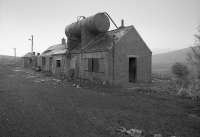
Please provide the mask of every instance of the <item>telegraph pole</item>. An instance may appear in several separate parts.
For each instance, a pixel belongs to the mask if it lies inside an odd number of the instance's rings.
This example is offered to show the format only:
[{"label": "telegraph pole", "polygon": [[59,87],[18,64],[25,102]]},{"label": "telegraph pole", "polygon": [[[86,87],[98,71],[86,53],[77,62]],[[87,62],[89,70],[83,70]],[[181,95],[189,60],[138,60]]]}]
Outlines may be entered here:
[{"label": "telegraph pole", "polygon": [[12,49],[14,50],[14,55],[16,59],[16,48]]},{"label": "telegraph pole", "polygon": [[14,58],[16,64],[17,61],[16,56],[16,48],[13,48],[14,52],[14,54],[15,60]]},{"label": "telegraph pole", "polygon": [[27,40],[31,40],[31,52],[33,52],[33,35],[30,36],[32,37]]}]

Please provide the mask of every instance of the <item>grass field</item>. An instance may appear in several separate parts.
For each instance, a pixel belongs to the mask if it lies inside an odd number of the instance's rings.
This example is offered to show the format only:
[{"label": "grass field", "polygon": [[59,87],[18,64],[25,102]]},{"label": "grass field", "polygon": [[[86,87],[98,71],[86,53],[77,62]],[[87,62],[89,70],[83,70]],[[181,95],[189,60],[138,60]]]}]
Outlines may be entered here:
[{"label": "grass field", "polygon": [[[123,89],[111,88],[107,89],[103,88],[78,88],[72,87],[72,83],[64,81],[59,81],[52,77],[48,77],[30,70],[15,66],[1,65],[0,70],[0,136],[9,137],[75,137],[118,137],[125,136],[116,132],[116,129],[122,126],[128,128],[135,128],[143,130],[146,136],[153,134],[159,133],[165,136],[197,137],[200,137],[200,121],[199,117],[200,113],[199,109],[189,98],[183,98],[168,94],[171,89],[169,88],[163,88],[167,84],[162,84],[159,88],[155,88],[158,83],[152,84],[157,91],[149,90],[145,87],[141,88],[135,88]],[[164,89],[159,91],[160,88]]]}]

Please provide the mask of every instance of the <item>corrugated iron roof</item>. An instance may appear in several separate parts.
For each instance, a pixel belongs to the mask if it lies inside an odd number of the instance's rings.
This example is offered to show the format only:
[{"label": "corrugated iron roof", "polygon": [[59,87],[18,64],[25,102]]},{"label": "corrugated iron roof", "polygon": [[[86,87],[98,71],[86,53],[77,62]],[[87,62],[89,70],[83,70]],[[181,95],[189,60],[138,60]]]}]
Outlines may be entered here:
[{"label": "corrugated iron roof", "polygon": [[[84,51],[82,52],[88,52],[101,51],[110,50],[112,48],[113,44],[113,43],[117,43],[129,30],[133,29],[133,26],[127,26],[129,27],[124,27],[117,29],[109,31],[103,34],[99,34],[97,37],[92,40],[86,45],[82,48],[81,48],[81,44],[79,44],[73,48],[70,52],[73,53],[80,53],[81,49]],[[59,44],[51,46],[42,53],[41,56],[50,56],[60,54],[65,54],[68,50],[66,49],[66,45],[62,44]]]},{"label": "corrugated iron roof", "polygon": [[41,56],[48,56],[61,54],[65,54],[67,52],[66,45],[62,44],[59,44],[51,46],[42,53]]},{"label": "corrugated iron roof", "polygon": [[27,53],[22,57],[33,57],[34,56],[33,52],[29,52]]},{"label": "corrugated iron roof", "polygon": [[[127,26],[129,27],[125,27],[109,31],[103,34],[98,35],[96,38],[91,41],[85,46],[82,48],[83,52],[90,52],[101,51],[110,50],[114,44],[114,43],[116,44],[129,30],[133,29],[133,26]],[[77,48],[75,48],[76,52],[80,51],[81,49],[79,45]],[[72,53],[75,52],[73,49],[72,52]]]}]

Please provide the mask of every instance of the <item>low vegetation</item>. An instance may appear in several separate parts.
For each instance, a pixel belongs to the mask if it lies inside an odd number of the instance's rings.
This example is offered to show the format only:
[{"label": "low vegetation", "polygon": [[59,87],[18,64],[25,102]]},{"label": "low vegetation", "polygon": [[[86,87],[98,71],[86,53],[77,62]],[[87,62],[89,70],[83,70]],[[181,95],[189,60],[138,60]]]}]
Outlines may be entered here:
[{"label": "low vegetation", "polygon": [[174,136],[179,137],[186,137],[190,136],[195,137],[199,137],[200,112],[198,106],[194,105],[191,99],[170,95],[175,93],[173,82],[170,75],[167,77],[159,75],[153,75],[153,82],[150,84],[136,84],[128,88],[120,88],[101,86],[101,84],[107,84],[105,83],[100,83],[98,79],[91,81],[95,84],[91,85],[90,81],[85,80],[68,82],[67,80],[60,80],[40,72],[36,72],[32,70],[19,67],[9,66],[5,65],[5,66],[0,65],[0,84],[1,91],[0,94],[0,101],[1,107],[0,112],[1,116],[0,131],[0,136],[49,136],[53,137],[66,136],[80,137],[78,136],[92,137],[161,137],[159,136],[168,137]]},{"label": "low vegetation", "polygon": [[172,66],[171,70],[173,75],[175,86],[176,84],[177,95],[187,96],[190,97],[199,103],[200,103],[200,28],[199,30],[199,34],[195,36],[197,40],[195,45],[195,49],[194,47],[191,47],[192,51],[192,53],[188,54],[187,64],[181,63],[176,63]]}]

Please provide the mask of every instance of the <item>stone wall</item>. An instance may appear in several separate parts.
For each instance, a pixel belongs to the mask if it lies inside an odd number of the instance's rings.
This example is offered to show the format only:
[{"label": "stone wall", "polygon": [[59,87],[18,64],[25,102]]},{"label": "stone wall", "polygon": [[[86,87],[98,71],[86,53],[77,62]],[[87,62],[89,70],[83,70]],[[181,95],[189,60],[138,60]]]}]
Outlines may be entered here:
[{"label": "stone wall", "polygon": [[150,50],[148,48],[135,29],[133,29],[120,40],[115,47],[114,51],[115,55],[115,62],[114,68],[115,72],[115,82],[118,83],[125,84],[129,83],[129,57],[136,57],[136,64],[137,68],[136,75],[136,81],[139,82],[151,82],[151,58],[152,54]]},{"label": "stone wall", "polygon": [[[109,57],[108,52],[96,52],[92,53],[84,53],[81,55],[79,55],[80,67],[80,71],[79,73],[81,78],[93,80],[94,79],[98,79],[103,81],[107,81],[111,80],[109,78],[109,71],[108,71],[109,69],[108,58],[109,60],[108,55]],[[88,59],[91,58],[98,58],[99,60],[99,72],[89,72],[88,67]]]}]

